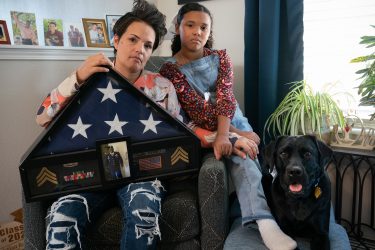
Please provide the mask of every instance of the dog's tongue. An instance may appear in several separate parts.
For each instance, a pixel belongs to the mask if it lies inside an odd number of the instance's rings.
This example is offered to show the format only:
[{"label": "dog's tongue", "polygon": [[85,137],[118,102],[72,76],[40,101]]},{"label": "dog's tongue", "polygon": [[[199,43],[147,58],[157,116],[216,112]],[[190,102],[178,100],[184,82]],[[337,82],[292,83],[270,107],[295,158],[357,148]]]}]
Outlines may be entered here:
[{"label": "dog's tongue", "polygon": [[300,192],[302,189],[302,185],[300,184],[293,184],[289,185],[289,188],[291,192]]}]

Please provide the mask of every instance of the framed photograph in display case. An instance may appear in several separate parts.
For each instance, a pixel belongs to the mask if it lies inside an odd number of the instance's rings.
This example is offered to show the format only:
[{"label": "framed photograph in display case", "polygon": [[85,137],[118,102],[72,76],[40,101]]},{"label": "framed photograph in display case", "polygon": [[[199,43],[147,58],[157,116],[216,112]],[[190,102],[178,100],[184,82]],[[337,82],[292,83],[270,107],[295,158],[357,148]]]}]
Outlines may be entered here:
[{"label": "framed photograph in display case", "polygon": [[132,177],[131,160],[132,155],[131,150],[130,137],[121,137],[119,138],[109,139],[97,141],[97,150],[100,168],[104,177],[105,181],[114,181]]}]

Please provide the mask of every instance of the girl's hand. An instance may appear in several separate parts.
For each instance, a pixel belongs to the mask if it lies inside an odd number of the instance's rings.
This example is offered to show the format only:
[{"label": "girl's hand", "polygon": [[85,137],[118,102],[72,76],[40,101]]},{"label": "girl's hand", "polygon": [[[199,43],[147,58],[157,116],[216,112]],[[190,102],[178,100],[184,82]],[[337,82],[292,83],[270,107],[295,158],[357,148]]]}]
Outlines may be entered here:
[{"label": "girl's hand", "polygon": [[241,131],[236,132],[241,136],[245,137],[253,141],[258,145],[260,144],[260,138],[255,132]]},{"label": "girl's hand", "polygon": [[229,142],[229,137],[226,135],[221,134],[217,134],[215,141],[213,142],[213,146],[214,152],[216,159],[220,160],[222,156],[230,156],[232,152],[232,145],[230,141]]},{"label": "girl's hand", "polygon": [[233,153],[244,159],[246,159],[246,155],[248,155],[252,160],[256,160],[258,153],[259,155],[259,151],[257,143],[245,137],[241,136],[234,144]]},{"label": "girl's hand", "polygon": [[81,84],[85,82],[92,74],[100,72],[107,72],[110,70],[104,66],[114,67],[114,65],[103,53],[99,53],[99,54],[94,55],[87,58],[78,68],[76,72],[76,73],[78,84]]}]

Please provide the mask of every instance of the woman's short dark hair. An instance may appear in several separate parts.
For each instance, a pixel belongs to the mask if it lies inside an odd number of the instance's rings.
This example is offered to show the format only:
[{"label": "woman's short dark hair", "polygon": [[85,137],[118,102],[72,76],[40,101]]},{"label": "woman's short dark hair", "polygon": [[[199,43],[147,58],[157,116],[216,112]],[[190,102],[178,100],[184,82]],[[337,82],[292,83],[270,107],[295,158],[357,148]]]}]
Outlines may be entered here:
[{"label": "woman's short dark hair", "polygon": [[[129,26],[134,22],[143,22],[151,26],[155,32],[155,40],[153,46],[153,50],[157,49],[164,37],[167,32],[165,21],[166,19],[165,15],[158,10],[155,5],[151,4],[144,0],[134,0],[133,7],[132,11],[127,13],[118,19],[113,28],[114,35],[118,35],[119,38],[124,34]],[[117,53],[116,49],[114,49],[114,53]]]},{"label": "woman's short dark hair", "polygon": [[[210,32],[209,37],[204,47],[208,48],[212,48],[213,44],[212,26],[213,20],[212,16],[209,10],[204,6],[198,3],[188,3],[183,6],[180,9],[177,15],[176,20],[178,25],[180,25],[185,14],[192,11],[197,11],[204,12],[208,14],[211,20],[211,28]],[[176,34],[175,34],[172,40],[171,48],[172,50],[172,55],[175,55],[181,48],[181,42],[180,35]]]}]

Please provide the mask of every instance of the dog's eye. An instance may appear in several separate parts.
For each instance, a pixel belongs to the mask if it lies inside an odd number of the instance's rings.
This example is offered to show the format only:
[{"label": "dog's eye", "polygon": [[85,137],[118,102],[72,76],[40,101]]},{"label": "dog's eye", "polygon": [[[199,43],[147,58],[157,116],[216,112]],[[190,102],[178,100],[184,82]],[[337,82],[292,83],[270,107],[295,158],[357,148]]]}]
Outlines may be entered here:
[{"label": "dog's eye", "polygon": [[285,152],[281,152],[280,155],[281,158],[287,158],[288,156],[289,155]]},{"label": "dog's eye", "polygon": [[305,152],[304,155],[305,160],[306,159],[310,159],[312,155],[310,152]]}]

